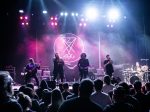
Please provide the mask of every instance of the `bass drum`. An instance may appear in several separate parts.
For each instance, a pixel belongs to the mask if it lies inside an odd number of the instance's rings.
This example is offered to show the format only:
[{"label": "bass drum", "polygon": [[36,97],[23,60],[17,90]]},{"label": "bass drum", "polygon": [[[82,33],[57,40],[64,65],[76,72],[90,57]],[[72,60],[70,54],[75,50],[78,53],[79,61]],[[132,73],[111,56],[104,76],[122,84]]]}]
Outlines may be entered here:
[{"label": "bass drum", "polygon": [[134,84],[134,83],[136,80],[141,81],[139,77],[135,76],[132,76],[130,79],[130,84]]}]

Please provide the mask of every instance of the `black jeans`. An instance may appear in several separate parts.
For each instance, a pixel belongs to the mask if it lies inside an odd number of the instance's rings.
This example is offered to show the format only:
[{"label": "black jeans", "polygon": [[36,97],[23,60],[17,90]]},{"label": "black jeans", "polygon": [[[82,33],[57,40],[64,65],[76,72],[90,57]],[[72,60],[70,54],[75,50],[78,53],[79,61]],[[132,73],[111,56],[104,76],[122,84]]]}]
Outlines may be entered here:
[{"label": "black jeans", "polygon": [[79,70],[80,72],[79,76],[80,74],[80,82],[83,78],[87,78],[88,74],[88,70]]},{"label": "black jeans", "polygon": [[64,78],[64,73],[60,72],[54,72],[54,76],[53,80],[55,81],[58,76],[61,80],[62,83]]}]

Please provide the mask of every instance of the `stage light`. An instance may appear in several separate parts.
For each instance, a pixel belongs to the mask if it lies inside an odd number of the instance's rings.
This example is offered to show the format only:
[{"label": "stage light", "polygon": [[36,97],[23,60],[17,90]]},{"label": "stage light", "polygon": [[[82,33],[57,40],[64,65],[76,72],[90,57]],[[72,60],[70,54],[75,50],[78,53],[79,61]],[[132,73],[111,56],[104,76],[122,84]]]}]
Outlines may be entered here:
[{"label": "stage light", "polygon": [[28,26],[29,24],[29,17],[24,15],[20,16],[20,24],[23,26]]},{"label": "stage light", "polygon": [[94,7],[89,7],[91,8],[87,8],[85,12],[86,19],[87,18],[90,20],[96,20],[94,19],[98,18],[99,13],[97,9]]},{"label": "stage light", "polygon": [[24,22],[21,23],[24,27],[25,23]]},{"label": "stage light", "polygon": [[110,27],[113,28],[115,26],[111,24]]},{"label": "stage light", "polygon": [[63,14],[66,16],[68,16],[68,13],[66,12]]},{"label": "stage light", "polygon": [[51,25],[54,26],[54,24],[55,23],[51,22]]},{"label": "stage light", "polygon": [[82,26],[82,23],[80,23],[79,26]]},{"label": "stage light", "polygon": [[78,16],[78,13],[76,13],[76,16]]},{"label": "stage light", "polygon": [[56,20],[59,18],[55,17],[55,21]]},{"label": "stage light", "polygon": [[24,19],[22,18],[24,17],[20,16],[20,20]]},{"label": "stage light", "polygon": [[125,17],[124,15],[124,19],[127,19],[126,15]]},{"label": "stage light", "polygon": [[83,23],[84,27],[88,25],[85,23],[84,24]]},{"label": "stage light", "polygon": [[114,22],[119,19],[120,15],[119,10],[114,8],[109,10],[107,15],[109,20],[109,21]]},{"label": "stage light", "polygon": [[25,17],[26,21],[28,18],[26,15]]},{"label": "stage light", "polygon": [[43,10],[43,14],[47,14],[47,11],[45,10]]},{"label": "stage light", "polygon": [[109,27],[109,25],[107,25],[105,26]]},{"label": "stage light", "polygon": [[19,10],[19,13],[24,13],[24,11],[23,10]]},{"label": "stage light", "polygon": [[55,18],[52,17],[49,19],[53,20]]},{"label": "stage light", "polygon": [[29,24],[27,21],[26,23],[27,27]]},{"label": "stage light", "polygon": [[62,16],[65,14],[62,12],[59,14]]},{"label": "stage light", "polygon": [[50,27],[54,27],[53,28],[57,26],[58,24],[58,20],[57,16],[51,16],[49,22]]},{"label": "stage light", "polygon": [[59,23],[55,22],[55,26],[59,25],[57,24]]},{"label": "stage light", "polygon": [[81,18],[82,23],[84,20],[84,18]]},{"label": "stage light", "polygon": [[70,14],[73,16],[76,14],[72,13]]}]

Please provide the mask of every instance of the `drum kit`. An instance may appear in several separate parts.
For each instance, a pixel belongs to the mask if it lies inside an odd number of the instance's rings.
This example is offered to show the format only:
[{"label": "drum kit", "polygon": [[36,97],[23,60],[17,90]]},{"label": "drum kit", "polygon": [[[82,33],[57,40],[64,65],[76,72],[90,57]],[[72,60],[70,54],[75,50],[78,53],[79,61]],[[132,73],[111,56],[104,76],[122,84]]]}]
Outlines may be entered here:
[{"label": "drum kit", "polygon": [[136,69],[132,68],[134,67],[124,69],[123,72],[124,77],[124,81],[128,83],[128,84],[132,84],[137,80],[138,80],[144,83],[149,82],[150,77],[149,73],[150,75],[149,67],[146,65],[142,65],[144,66],[136,66]]}]

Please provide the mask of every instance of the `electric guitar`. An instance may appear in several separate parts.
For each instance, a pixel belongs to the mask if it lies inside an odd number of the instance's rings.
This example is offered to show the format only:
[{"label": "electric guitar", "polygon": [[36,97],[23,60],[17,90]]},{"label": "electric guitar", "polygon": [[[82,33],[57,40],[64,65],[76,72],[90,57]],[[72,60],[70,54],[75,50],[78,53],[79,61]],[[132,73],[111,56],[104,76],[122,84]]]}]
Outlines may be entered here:
[{"label": "electric guitar", "polygon": [[26,70],[25,75],[31,75],[29,76],[36,75],[37,71],[37,69],[41,68],[35,64],[34,63],[34,67],[28,68],[26,66],[25,72]]}]

